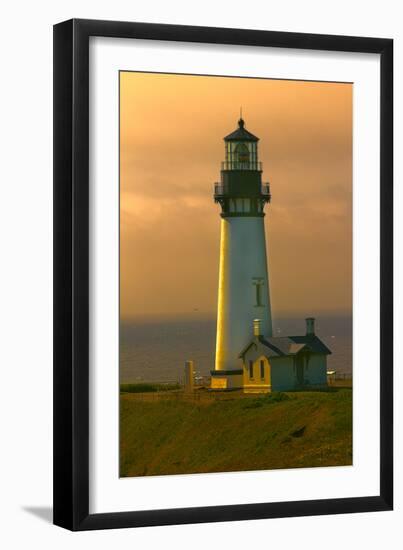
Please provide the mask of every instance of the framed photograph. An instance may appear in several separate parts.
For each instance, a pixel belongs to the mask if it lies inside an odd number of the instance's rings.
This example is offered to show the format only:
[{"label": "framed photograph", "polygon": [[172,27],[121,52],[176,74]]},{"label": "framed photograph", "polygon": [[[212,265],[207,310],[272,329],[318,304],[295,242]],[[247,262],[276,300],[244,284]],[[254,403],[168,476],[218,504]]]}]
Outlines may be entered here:
[{"label": "framed photograph", "polygon": [[392,123],[393,43],[391,39],[300,34],[296,33],[72,19],[54,26],[54,524],[73,530],[82,530],[391,510],[393,505],[393,264]]}]

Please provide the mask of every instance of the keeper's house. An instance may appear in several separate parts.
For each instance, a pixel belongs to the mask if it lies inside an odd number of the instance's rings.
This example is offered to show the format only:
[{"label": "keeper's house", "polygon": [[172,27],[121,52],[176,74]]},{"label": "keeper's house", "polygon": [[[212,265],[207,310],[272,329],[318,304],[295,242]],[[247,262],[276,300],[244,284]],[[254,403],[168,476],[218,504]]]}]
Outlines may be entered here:
[{"label": "keeper's house", "polygon": [[284,391],[310,387],[323,387],[327,385],[327,355],[332,353],[321,340],[314,334],[314,318],[307,318],[306,323],[307,329],[305,335],[299,336],[275,337],[266,337],[261,334],[260,320],[256,319],[254,323],[254,334],[252,339],[239,355],[242,362],[242,368],[237,370],[220,372],[212,371],[212,389],[242,389],[246,393],[268,393],[274,391]]}]

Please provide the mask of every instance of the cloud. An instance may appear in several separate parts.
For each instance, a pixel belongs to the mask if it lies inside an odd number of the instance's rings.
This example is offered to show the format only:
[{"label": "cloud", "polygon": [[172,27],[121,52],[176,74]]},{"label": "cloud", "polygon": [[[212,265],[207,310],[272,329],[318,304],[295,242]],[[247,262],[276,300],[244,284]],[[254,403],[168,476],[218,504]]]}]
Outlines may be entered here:
[{"label": "cloud", "polygon": [[220,178],[220,163],[224,156],[223,137],[235,128],[239,104],[243,104],[247,128],[259,137],[259,155],[264,164],[263,181],[270,180],[273,199],[267,210],[266,225],[272,299],[275,312],[351,309],[352,109],[352,86],[343,84],[123,73],[121,87],[121,309],[123,316],[150,313],[171,313],[199,308],[203,311],[215,311],[217,298],[220,210],[213,200],[213,184]]}]

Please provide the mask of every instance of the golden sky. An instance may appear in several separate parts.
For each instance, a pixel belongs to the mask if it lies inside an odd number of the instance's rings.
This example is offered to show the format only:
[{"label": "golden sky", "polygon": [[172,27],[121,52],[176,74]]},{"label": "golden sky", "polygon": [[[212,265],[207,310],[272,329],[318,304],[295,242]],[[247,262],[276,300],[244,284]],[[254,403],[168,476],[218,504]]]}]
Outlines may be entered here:
[{"label": "golden sky", "polygon": [[217,304],[220,221],[220,207],[213,201],[213,183],[220,180],[220,163],[224,158],[224,136],[236,129],[241,104],[246,128],[259,137],[259,160],[263,161],[263,182],[271,181],[272,202],[266,208],[266,233],[273,316],[351,312],[352,296],[352,85],[348,84],[123,72],[120,77],[121,227],[121,318],[146,315],[200,312],[215,313]]}]

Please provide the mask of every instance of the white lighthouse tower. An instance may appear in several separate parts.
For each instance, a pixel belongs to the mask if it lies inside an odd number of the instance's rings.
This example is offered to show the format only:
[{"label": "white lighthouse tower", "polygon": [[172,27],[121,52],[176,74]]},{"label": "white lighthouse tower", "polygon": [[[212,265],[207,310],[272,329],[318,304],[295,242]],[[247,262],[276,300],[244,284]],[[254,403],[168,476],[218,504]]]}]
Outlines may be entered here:
[{"label": "white lighthouse tower", "polygon": [[258,158],[258,138],[246,130],[244,120],[241,118],[235,131],[224,138],[225,146],[225,159],[222,164],[220,183],[215,184],[214,200],[221,205],[221,233],[217,329],[215,367],[212,373],[212,388],[230,389],[242,386],[242,368],[239,356],[241,351],[250,341],[253,334],[253,320],[260,319],[260,332],[268,337],[272,336],[272,325],[264,221],[264,206],[271,200],[269,184],[262,184],[262,165]]}]

